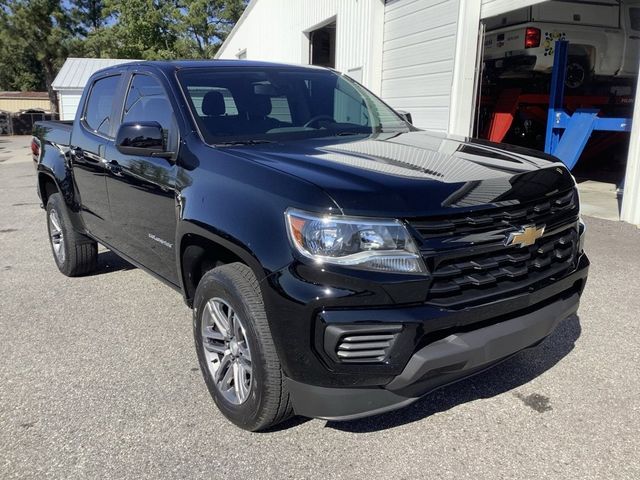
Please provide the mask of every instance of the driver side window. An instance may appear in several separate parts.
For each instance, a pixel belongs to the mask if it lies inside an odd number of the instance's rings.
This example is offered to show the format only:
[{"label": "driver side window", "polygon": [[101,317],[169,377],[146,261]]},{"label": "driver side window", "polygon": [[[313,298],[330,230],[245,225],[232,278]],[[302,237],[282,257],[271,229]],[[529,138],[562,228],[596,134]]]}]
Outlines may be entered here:
[{"label": "driver side window", "polygon": [[128,91],[122,118],[122,123],[148,122],[155,121],[159,123],[163,129],[167,146],[171,149],[174,142],[174,139],[177,128],[173,111],[169,100],[161,84],[153,76],[142,74],[135,74],[130,84]]}]

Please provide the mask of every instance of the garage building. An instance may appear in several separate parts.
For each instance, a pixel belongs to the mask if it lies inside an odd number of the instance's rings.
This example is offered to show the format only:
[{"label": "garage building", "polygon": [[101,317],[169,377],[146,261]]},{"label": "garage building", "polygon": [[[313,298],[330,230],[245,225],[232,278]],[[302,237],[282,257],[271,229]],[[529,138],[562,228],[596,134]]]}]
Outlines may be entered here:
[{"label": "garage building", "polygon": [[60,120],[74,120],[84,87],[92,74],[101,69],[114,65],[134,61],[130,59],[110,59],[80,58],[68,57],[52,83],[53,89],[58,92],[59,112]]},{"label": "garage building", "polygon": [[[549,2],[534,0],[251,0],[243,15],[217,54],[217,58],[261,60],[329,66],[349,75],[383,98],[393,107],[410,112],[417,127],[460,135],[473,135],[479,109],[479,88],[482,81],[483,51],[485,27],[496,24],[505,13]],[[634,118],[628,149],[622,169],[620,187],[624,187],[620,213],[620,219],[640,225],[640,108],[631,106],[629,116]],[[595,4],[621,4],[616,0],[576,2],[584,5],[585,12]],[[568,21],[582,21],[580,12]],[[632,91],[636,91],[635,78]]]}]

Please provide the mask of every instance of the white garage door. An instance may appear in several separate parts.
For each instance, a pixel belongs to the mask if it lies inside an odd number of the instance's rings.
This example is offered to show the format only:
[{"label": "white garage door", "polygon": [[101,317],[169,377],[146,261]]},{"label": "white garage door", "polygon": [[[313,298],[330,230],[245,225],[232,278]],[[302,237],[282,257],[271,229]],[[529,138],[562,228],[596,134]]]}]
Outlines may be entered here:
[{"label": "white garage door", "polygon": [[416,126],[432,130],[446,131],[448,127],[450,100],[453,75],[459,0],[391,0],[386,3],[383,52],[382,97],[392,106],[397,109],[410,111]]}]

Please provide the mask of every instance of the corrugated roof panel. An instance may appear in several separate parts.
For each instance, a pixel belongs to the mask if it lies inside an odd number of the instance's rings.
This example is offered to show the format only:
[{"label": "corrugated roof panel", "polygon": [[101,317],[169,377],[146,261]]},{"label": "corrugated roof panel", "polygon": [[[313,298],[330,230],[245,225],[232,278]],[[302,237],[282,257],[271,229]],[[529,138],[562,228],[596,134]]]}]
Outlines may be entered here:
[{"label": "corrugated roof panel", "polygon": [[52,84],[54,90],[75,89],[83,89],[91,75],[100,69],[119,64],[138,61],[134,59],[107,59],[85,58],[80,58],[68,57]]}]

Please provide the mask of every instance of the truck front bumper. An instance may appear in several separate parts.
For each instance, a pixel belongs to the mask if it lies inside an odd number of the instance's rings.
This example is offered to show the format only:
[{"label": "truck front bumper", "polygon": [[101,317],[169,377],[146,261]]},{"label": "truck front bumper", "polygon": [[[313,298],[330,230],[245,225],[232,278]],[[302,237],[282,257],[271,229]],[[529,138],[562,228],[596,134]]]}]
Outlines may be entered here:
[{"label": "truck front bumper", "polygon": [[[296,414],[330,420],[350,420],[381,413],[402,407],[439,388],[481,372],[522,350],[537,345],[547,337],[562,320],[572,315],[577,311],[588,268],[588,262],[584,256],[581,268],[559,283],[571,287],[508,319],[476,329],[461,331],[435,341],[415,351],[401,372],[384,385],[361,388],[336,388],[307,384],[287,378],[287,382]],[[555,285],[557,293],[561,285]]]}]

